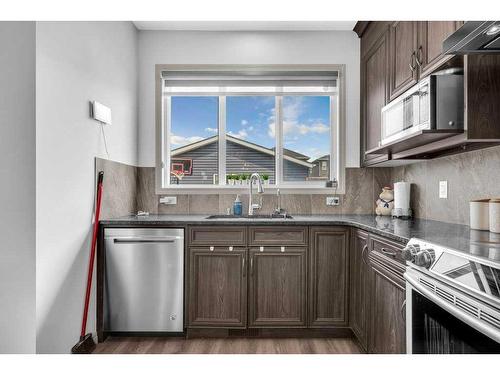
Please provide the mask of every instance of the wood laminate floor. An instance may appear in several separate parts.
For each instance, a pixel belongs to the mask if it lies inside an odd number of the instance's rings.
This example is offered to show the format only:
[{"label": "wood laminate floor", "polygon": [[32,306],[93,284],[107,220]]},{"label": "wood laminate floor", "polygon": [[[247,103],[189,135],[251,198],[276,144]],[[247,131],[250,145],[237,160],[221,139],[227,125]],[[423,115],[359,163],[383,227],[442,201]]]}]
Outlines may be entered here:
[{"label": "wood laminate floor", "polygon": [[197,338],[187,339],[179,337],[108,337],[106,341],[97,345],[94,354],[355,354],[362,352],[354,339],[350,338],[213,338]]}]

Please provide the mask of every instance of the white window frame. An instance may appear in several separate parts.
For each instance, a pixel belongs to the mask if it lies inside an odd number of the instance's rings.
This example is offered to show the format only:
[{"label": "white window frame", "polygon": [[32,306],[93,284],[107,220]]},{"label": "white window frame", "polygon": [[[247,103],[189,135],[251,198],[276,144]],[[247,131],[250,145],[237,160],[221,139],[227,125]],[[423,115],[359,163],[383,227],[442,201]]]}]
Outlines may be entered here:
[{"label": "white window frame", "polygon": [[[331,159],[335,162],[330,162],[330,177],[335,179],[339,182],[337,188],[326,187],[325,181],[288,182],[282,181],[283,161],[282,155],[283,145],[283,114],[281,113],[283,96],[270,93],[263,93],[258,96],[275,96],[276,120],[275,184],[265,187],[265,194],[274,194],[278,188],[284,193],[308,193],[319,194],[332,193],[345,194],[345,65],[254,65],[250,66],[242,65],[198,65],[194,66],[180,65],[169,65],[157,64],[156,69],[156,181],[155,187],[156,194],[196,194],[219,193],[240,193],[248,188],[248,186],[226,185],[226,179],[219,176],[225,176],[226,166],[226,113],[226,96],[219,93],[218,130],[218,184],[207,185],[201,184],[188,184],[176,185],[164,184],[170,177],[170,173],[166,177],[166,171],[169,171],[170,151],[169,141],[165,136],[170,133],[171,104],[171,96],[163,96],[163,72],[176,70],[223,71],[229,70],[282,71],[322,71],[329,70],[338,72],[336,95],[330,95],[330,151]],[[284,96],[305,96],[300,93],[292,93]],[[218,96],[211,93],[209,96]],[[314,96],[314,92],[309,95]]]}]

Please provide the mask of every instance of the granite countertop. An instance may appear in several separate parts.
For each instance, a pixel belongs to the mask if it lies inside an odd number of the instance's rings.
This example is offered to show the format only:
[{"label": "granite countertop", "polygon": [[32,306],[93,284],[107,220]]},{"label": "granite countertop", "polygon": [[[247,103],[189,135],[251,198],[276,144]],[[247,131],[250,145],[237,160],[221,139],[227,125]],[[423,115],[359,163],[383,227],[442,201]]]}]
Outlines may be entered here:
[{"label": "granite countertop", "polygon": [[184,225],[188,224],[203,225],[211,224],[224,225],[268,225],[272,224],[285,225],[344,225],[359,228],[385,237],[398,242],[404,244],[411,238],[418,238],[439,245],[495,260],[500,262],[500,235],[486,231],[471,230],[468,226],[437,221],[420,219],[405,220],[371,215],[294,215],[292,219],[277,219],[263,218],[255,219],[241,218],[235,219],[229,218],[207,219],[208,215],[160,215],[138,216],[133,215],[113,219],[101,220],[100,224],[106,226],[163,225]]}]

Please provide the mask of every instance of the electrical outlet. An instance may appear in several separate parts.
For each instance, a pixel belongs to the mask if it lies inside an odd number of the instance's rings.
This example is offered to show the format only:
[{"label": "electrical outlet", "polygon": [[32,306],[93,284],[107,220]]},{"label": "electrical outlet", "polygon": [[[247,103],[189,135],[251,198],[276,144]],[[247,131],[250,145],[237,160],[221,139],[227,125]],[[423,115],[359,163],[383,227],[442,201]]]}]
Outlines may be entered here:
[{"label": "electrical outlet", "polygon": [[443,199],[447,199],[448,197],[448,186],[447,181],[439,181],[439,198]]},{"label": "electrical outlet", "polygon": [[175,196],[171,196],[167,197],[162,197],[160,198],[160,202],[161,204],[170,205],[176,205],[177,203],[177,197]]},{"label": "electrical outlet", "polygon": [[330,196],[326,197],[326,205],[329,206],[338,206],[340,203],[340,198],[337,196]]}]

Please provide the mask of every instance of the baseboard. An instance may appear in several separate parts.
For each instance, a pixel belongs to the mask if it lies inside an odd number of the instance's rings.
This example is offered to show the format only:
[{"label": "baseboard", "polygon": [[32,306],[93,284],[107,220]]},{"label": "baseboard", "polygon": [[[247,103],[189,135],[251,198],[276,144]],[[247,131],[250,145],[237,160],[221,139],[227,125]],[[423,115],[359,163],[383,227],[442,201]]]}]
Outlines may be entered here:
[{"label": "baseboard", "polygon": [[186,332],[186,338],[227,338],[232,337],[253,338],[251,337],[260,338],[352,338],[354,336],[350,328],[346,327],[337,327],[333,328],[261,328],[241,329],[207,328],[188,328]]}]

